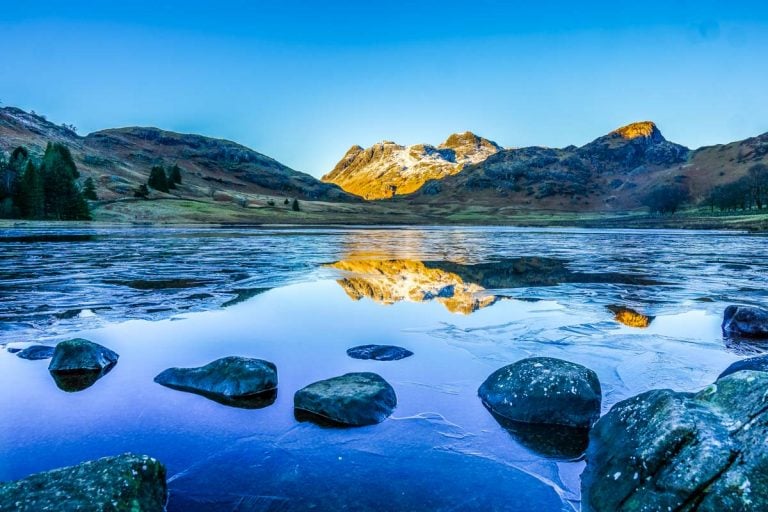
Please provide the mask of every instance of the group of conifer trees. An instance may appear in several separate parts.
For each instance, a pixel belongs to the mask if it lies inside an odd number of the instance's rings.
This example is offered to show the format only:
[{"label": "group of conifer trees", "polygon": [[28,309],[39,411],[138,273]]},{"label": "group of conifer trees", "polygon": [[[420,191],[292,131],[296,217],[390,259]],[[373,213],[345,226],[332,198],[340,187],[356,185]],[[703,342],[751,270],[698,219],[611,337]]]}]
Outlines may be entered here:
[{"label": "group of conifer trees", "polygon": [[69,150],[65,145],[58,143],[48,143],[42,159],[37,163],[25,147],[18,147],[11,154],[9,159],[0,156],[0,216],[8,218],[63,220],[91,220],[87,199],[96,199],[95,187],[92,178],[86,179],[82,186],[78,183],[79,173]]}]

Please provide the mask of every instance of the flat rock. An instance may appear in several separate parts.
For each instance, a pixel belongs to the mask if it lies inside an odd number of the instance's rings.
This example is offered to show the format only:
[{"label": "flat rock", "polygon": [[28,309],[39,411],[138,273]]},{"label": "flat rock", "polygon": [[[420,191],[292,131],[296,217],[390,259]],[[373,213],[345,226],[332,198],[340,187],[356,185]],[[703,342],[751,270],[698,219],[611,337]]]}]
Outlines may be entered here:
[{"label": "flat rock", "polygon": [[536,357],[522,360],[499,369],[488,377],[478,390],[478,394],[486,406],[495,414],[512,421],[537,424],[556,425],[579,428],[589,428],[600,416],[601,390],[598,378],[594,371],[578,364],[547,357]]},{"label": "flat rock", "polygon": [[725,309],[722,327],[723,335],[727,337],[736,338],[765,339],[768,340],[768,310],[762,308],[751,306],[730,305]]},{"label": "flat rock", "polygon": [[52,358],[56,347],[41,345],[34,345],[20,351],[16,354],[19,358],[30,360],[40,360]]},{"label": "flat rock", "polygon": [[227,400],[235,400],[253,398],[276,390],[278,382],[276,367],[274,363],[259,359],[231,356],[216,360],[204,366],[195,368],[171,368],[164,371],[155,377],[154,381],[164,386],[179,390],[197,393],[212,398],[219,398]]},{"label": "flat rock", "polygon": [[23,512],[37,512],[47,510],[61,512],[77,511],[82,512],[124,511],[159,512],[164,510],[166,499],[166,471],[164,466],[154,458],[130,454],[108,457],[72,466],[39,473],[17,481],[0,484],[0,510]]},{"label": "flat rock", "polygon": [[747,370],[728,375],[696,394],[675,392],[667,389],[649,391],[618,403],[596,423],[591,431],[586,456],[587,465],[582,476],[582,511],[683,510],[687,511],[768,510],[768,445],[764,442],[768,435],[768,373]]},{"label": "flat rock", "polygon": [[413,352],[401,347],[389,345],[382,345],[371,344],[353,347],[347,350],[347,355],[355,359],[383,361],[391,361],[403,359],[412,356]]},{"label": "flat rock", "polygon": [[721,373],[717,378],[720,379],[736,372],[746,370],[759,371],[768,372],[768,355],[758,356],[744,359],[734,362]]},{"label": "flat rock", "polygon": [[294,396],[294,406],[300,418],[313,419],[313,416],[301,416],[302,411],[337,424],[349,426],[361,426],[379,423],[390,416],[397,404],[396,394],[390,384],[377,374],[368,372],[350,373],[329,379],[316,382],[296,392]]},{"label": "flat rock", "polygon": [[84,339],[78,338],[60,342],[56,347],[48,369],[52,372],[100,372],[116,364],[119,357],[118,354],[107,348],[100,345]]}]

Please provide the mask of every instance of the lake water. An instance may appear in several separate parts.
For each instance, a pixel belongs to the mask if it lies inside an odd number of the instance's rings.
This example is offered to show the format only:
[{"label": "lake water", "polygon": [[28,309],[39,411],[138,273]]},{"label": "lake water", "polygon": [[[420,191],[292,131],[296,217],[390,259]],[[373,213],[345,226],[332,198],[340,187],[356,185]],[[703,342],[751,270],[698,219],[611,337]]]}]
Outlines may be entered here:
[{"label": "lake water", "polygon": [[[620,400],[655,387],[694,391],[713,381],[728,364],[763,347],[726,344],[719,329],[723,309],[730,303],[763,304],[768,303],[768,238],[757,235],[711,232],[482,228],[339,229],[241,228],[124,228],[45,231],[20,227],[0,235],[0,480],[21,478],[35,472],[129,451],[155,456],[168,466],[171,511],[406,510],[578,510],[582,456],[543,433],[509,429],[494,420],[477,397],[477,387],[495,369],[529,356],[553,356],[582,364],[598,372],[603,391],[603,413]],[[377,426],[344,429],[296,421],[291,405],[294,392],[309,383],[353,371],[373,371],[384,377],[397,392],[398,405],[392,417]],[[260,409],[237,408],[154,384],[153,377],[170,366],[199,366],[229,354],[262,358],[277,364],[279,379],[277,401]],[[46,344],[81,336],[116,350],[121,356],[113,370],[85,390],[70,393],[59,388],[47,371],[47,361],[21,360],[11,352],[32,342]],[[346,348],[367,343],[396,344],[415,352],[411,358],[389,362],[354,360],[346,355]]]}]

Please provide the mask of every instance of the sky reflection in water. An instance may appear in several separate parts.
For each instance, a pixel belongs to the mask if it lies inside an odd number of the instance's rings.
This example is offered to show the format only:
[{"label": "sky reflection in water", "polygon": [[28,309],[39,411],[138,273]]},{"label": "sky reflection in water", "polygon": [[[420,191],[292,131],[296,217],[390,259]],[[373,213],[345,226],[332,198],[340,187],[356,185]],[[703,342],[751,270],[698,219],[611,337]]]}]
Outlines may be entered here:
[{"label": "sky reflection in water", "polygon": [[[476,395],[477,387],[494,369],[527,356],[554,356],[583,364],[597,371],[603,387],[604,413],[614,402],[654,387],[695,390],[711,381],[739,354],[726,349],[719,330],[720,315],[727,302],[762,302],[768,262],[760,251],[765,238],[722,234],[571,232],[457,228],[429,230],[366,230],[162,231],[150,233],[129,231],[103,232],[94,241],[77,244],[0,245],[19,276],[14,287],[5,280],[0,312],[13,320],[0,333],[3,343],[81,336],[110,347],[121,355],[117,367],[87,389],[72,393],[61,391],[46,370],[48,361],[26,361],[0,350],[0,451],[0,480],[128,450],[156,456],[170,467],[171,510],[289,510],[346,505],[363,511],[388,503],[395,507],[527,510],[534,502],[540,510],[566,510],[579,499],[578,478],[583,466],[568,450],[551,446],[552,437],[506,428],[489,415]],[[380,425],[355,429],[330,429],[294,420],[292,394],[310,382],[352,371],[376,371],[391,383],[399,396],[394,416]],[[199,366],[229,354],[263,358],[277,363],[280,383],[275,404],[259,409],[236,408],[154,384],[153,377],[170,366]],[[525,256],[559,258],[571,273],[636,275],[670,284],[652,286],[576,279],[558,286],[498,287],[500,276],[485,268],[480,279],[473,264]],[[354,360],[346,355],[347,348],[366,343],[396,344],[413,351],[415,356],[393,362]],[[184,277],[211,281],[190,290],[140,290],[103,284],[106,279],[164,279]],[[642,329],[617,322],[616,304],[654,318]],[[112,308],[105,313],[51,320],[53,312],[97,304]],[[235,272],[237,289],[272,288],[223,309],[217,307],[231,299]],[[208,294],[186,312],[177,308],[191,294]],[[120,257],[109,259],[110,271],[97,270],[110,250]],[[69,254],[73,262],[50,273],[52,259],[61,264]],[[165,303],[171,312],[146,314]]]}]

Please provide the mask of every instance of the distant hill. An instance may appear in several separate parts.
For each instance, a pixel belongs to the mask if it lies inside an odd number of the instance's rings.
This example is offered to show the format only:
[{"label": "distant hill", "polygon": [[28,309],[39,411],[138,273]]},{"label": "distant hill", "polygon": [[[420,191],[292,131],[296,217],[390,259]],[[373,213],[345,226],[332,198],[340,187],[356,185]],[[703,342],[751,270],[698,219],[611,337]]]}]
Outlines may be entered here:
[{"label": "distant hill", "polygon": [[656,186],[670,184],[685,186],[691,191],[693,202],[700,202],[716,186],[734,181],[744,176],[751,165],[768,161],[768,134],[729,144],[692,150],[666,140],[654,123],[646,121],[624,126],[581,147],[571,146],[564,148],[529,147],[502,150],[475,164],[465,166],[460,173],[427,182],[417,191],[404,199],[412,203],[466,203],[516,207],[522,210],[585,211],[625,211],[639,207],[643,197]]},{"label": "distant hill", "polygon": [[90,177],[94,178],[99,198],[109,200],[132,197],[134,189],[146,182],[152,166],[178,164],[182,170],[182,186],[164,196],[227,201],[240,195],[259,194],[278,197],[294,197],[306,200],[339,201],[344,202],[358,200],[335,185],[324,183],[307,174],[296,171],[269,157],[234,142],[197,135],[181,134],[155,128],[133,127],[102,130],[81,137],[69,127],[49,122],[42,116],[12,107],[0,108],[0,150],[9,153],[18,146],[25,146],[33,155],[40,156],[49,141],[64,143],[71,150],[83,179]]},{"label": "distant hill", "polygon": [[367,149],[357,146],[350,148],[333,170],[321,178],[324,182],[336,184],[348,192],[367,199],[381,199],[416,192],[427,180],[440,179],[460,172],[465,165],[478,163],[502,149],[496,143],[478,136],[470,132],[454,134],[438,146],[423,144],[405,146],[389,141],[380,142]]}]

